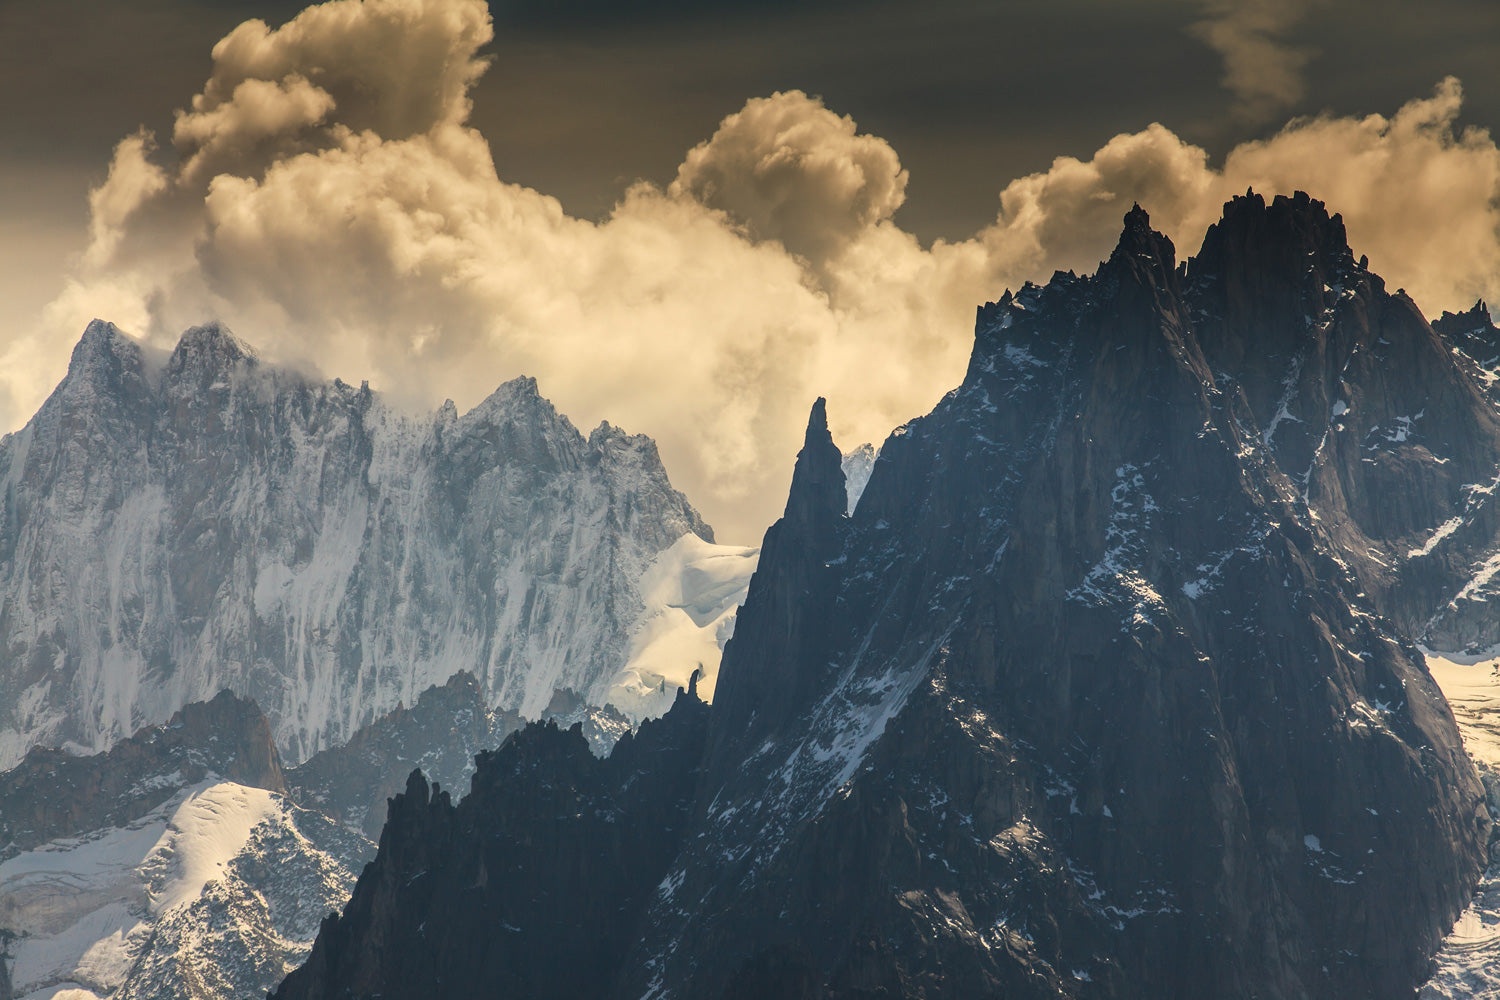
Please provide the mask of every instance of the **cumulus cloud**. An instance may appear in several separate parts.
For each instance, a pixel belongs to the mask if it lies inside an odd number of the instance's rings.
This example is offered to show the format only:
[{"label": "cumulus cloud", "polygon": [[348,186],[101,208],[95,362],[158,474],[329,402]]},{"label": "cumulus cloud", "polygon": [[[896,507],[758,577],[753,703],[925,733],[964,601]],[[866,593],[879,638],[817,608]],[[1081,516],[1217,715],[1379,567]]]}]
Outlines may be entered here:
[{"label": "cumulus cloud", "polygon": [[791,251],[821,263],[877,223],[890,218],[904,201],[908,176],[891,146],[876,137],[858,134],[853,119],[825,112],[799,92],[749,101],[743,110],[727,117],[712,138],[689,151],[670,190],[675,195],[686,195],[741,222],[753,238],[779,240]]},{"label": "cumulus cloud", "polygon": [[1193,33],[1221,55],[1224,61],[1223,85],[1237,96],[1240,115],[1255,121],[1268,120],[1274,113],[1295,104],[1303,95],[1302,69],[1313,54],[1312,50],[1287,44],[1283,36],[1304,17],[1310,0],[1203,0],[1206,16],[1192,26]]},{"label": "cumulus cloud", "polygon": [[963,375],[975,305],[1056,268],[1092,269],[1114,244],[1124,212],[1136,201],[1188,252],[1227,197],[1251,184],[1267,193],[1305,188],[1344,214],[1357,250],[1432,312],[1500,296],[1496,201],[1500,154],[1486,132],[1454,130],[1462,95],[1455,81],[1387,118],[1300,120],[1265,141],[1238,147],[1220,168],[1160,124],[1113,139],[1087,160],[1066,158],[1001,190],[996,221],[968,239],[925,246],[895,223],[907,177],[890,145],[796,91],[752,100],[687,156],[669,188],[635,184],[602,221],[570,217],[552,197],[501,179],[483,137],[467,125],[469,87],[485,67],[477,53],[492,31],[482,0],[334,0],[276,29],[248,21],[215,47],[213,77],[178,117],[168,156],[143,132],[120,143],[107,179],[92,195],[92,243],[75,277],[30,337],[10,345],[0,362],[0,396],[15,427],[35,408],[89,317],[106,316],[144,339],[168,346],[190,324],[221,317],[270,359],[306,364],[429,407],[448,395],[468,407],[507,378],[526,373],[578,424],[609,421],[656,437],[673,477],[728,540],[752,541],[779,511],[810,401],[826,394],[835,435],[846,444],[875,439],[930,406]]},{"label": "cumulus cloud", "polygon": [[1293,123],[1269,140],[1244,144],[1229,154],[1222,172],[1231,191],[1253,185],[1257,190],[1282,192],[1300,187],[1329,202],[1331,210],[1342,211],[1355,251],[1369,253],[1372,266],[1397,286],[1403,286],[1429,314],[1472,305],[1477,296],[1500,304],[1500,152],[1487,129],[1456,127],[1464,96],[1458,80],[1442,80],[1431,98],[1409,102],[1392,117],[1335,118],[1326,116]]}]

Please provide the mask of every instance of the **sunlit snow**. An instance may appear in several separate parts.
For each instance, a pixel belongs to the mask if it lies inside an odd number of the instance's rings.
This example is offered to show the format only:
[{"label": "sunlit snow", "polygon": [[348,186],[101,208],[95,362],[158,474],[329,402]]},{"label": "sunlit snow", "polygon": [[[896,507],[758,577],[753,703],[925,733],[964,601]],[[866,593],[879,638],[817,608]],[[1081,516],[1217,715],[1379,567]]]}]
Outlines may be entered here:
[{"label": "sunlit snow", "polygon": [[657,716],[669,709],[678,687],[687,687],[693,670],[703,669],[697,692],[706,700],[711,700],[716,683],[721,652],[733,630],[735,617],[759,558],[759,548],[712,544],[688,533],[655,558],[640,579],[640,592],[646,608],[631,638],[627,662],[611,684],[607,700],[633,720]]},{"label": "sunlit snow", "polygon": [[[1481,881],[1471,905],[1461,915],[1436,958],[1434,975],[1418,994],[1422,1000],[1463,1000],[1474,997],[1500,995],[1500,866],[1492,865]],[[1500,772],[1500,660],[1495,649],[1476,656],[1425,651],[1428,668],[1450,703],[1468,752],[1478,764]]]}]

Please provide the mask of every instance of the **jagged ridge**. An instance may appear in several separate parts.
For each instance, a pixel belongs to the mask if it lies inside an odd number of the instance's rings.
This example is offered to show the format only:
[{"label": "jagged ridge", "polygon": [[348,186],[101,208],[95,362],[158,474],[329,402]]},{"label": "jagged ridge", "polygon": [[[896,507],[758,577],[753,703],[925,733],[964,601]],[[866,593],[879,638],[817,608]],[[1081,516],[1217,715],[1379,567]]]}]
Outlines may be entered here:
[{"label": "jagged ridge", "polygon": [[550,722],[534,723],[510,737],[497,751],[480,755],[469,792],[456,807],[446,792],[413,770],[404,793],[391,800],[377,859],[365,870],[343,915],[326,920],[307,964],[288,978],[274,996],[280,1000],[374,994],[464,998],[476,995],[594,997],[607,988],[634,936],[639,915],[676,852],[686,821],[709,712],[693,690],[680,691],[670,712],[622,738],[606,760],[592,756],[579,724],[563,731]]},{"label": "jagged ridge", "polygon": [[585,439],[524,377],[512,380],[462,417],[451,403],[429,417],[406,417],[363,386],[319,382],[262,363],[226,330],[212,325],[189,330],[163,365],[108,323],[94,322],[75,349],[68,375],[25,429],[0,442],[0,767],[14,764],[31,745],[73,743],[96,750],[227,686],[265,709],[284,757],[298,763],[465,668],[477,676],[489,702],[537,717],[561,686],[603,705],[627,659],[631,631],[644,611],[639,579],[654,556],[690,533],[711,541],[711,530],[669,482],[652,441],[603,424]]},{"label": "jagged ridge", "polygon": [[[1488,467],[1494,411],[1417,311],[1352,257],[1338,221],[1305,195],[1269,203],[1250,194],[1230,203],[1199,257],[1178,267],[1173,246],[1135,209],[1111,258],[1091,277],[1063,274],[981,309],[966,380],[933,411],[887,439],[852,516],[821,402],[813,411],[784,516],[771,530],[724,663],[686,825],[624,959],[571,983],[569,997],[1080,997],[1408,997],[1476,881],[1490,824],[1481,788],[1441,695],[1400,623],[1422,622],[1458,576],[1425,582],[1356,562],[1360,544],[1384,560],[1464,497],[1465,477]],[[416,924],[467,897],[486,834],[449,821],[469,803],[517,795],[516,840],[543,842],[558,812],[523,818],[525,797],[580,786],[578,746],[568,754],[534,754],[454,809],[417,786],[385,830],[384,856],[342,921],[325,927],[311,965],[282,988],[284,998],[421,992],[532,968],[529,955],[571,951],[567,928],[527,937],[530,951],[501,960],[447,944],[505,931],[492,915],[484,931]],[[547,885],[591,849],[572,840],[562,857],[516,853],[515,886]],[[1386,509],[1357,489],[1408,482],[1417,499]],[[449,854],[467,859],[436,891],[425,877],[391,890]],[[696,761],[686,747],[636,779],[683,775]],[[553,983],[508,980],[514,996],[550,996]],[[1423,399],[1444,422],[1413,429]],[[1371,449],[1374,427],[1407,429]]]}]

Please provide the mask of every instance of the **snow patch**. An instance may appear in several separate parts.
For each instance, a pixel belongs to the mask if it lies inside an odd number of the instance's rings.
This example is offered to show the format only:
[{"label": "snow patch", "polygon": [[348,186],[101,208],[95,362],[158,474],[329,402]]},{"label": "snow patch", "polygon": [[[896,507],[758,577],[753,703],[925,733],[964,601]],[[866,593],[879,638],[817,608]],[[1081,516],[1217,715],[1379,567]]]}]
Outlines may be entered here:
[{"label": "snow patch", "polygon": [[[354,874],[306,840],[293,823],[293,809],[276,793],[211,779],[182,790],[153,811],[125,826],[57,840],[0,863],[0,926],[25,932],[11,944],[13,994],[26,1000],[107,997],[128,989],[134,995],[156,995],[151,976],[167,962],[214,961],[234,939],[274,942],[274,950],[300,961],[317,929],[316,918],[328,904],[346,895]],[[282,887],[300,899],[296,904],[275,901],[269,886],[258,884],[246,901],[242,882],[235,898],[246,902],[253,926],[207,902],[225,886],[237,884],[228,870],[235,859],[255,850],[260,835],[297,842],[299,854],[321,858],[343,881]],[[277,909],[288,905],[315,915],[296,931],[297,914]],[[221,969],[229,982],[237,975],[262,975],[262,969]],[[265,986],[257,980],[255,994]]]},{"label": "snow patch", "polygon": [[841,466],[845,479],[847,504],[846,514],[852,516],[867,484],[880,450],[869,443],[862,443],[842,456]]},{"label": "snow patch", "polygon": [[1453,517],[1439,526],[1421,547],[1410,549],[1407,554],[1407,558],[1417,558],[1428,555],[1441,541],[1449,536],[1463,524],[1463,517]]},{"label": "snow patch", "polygon": [[153,850],[153,854],[169,867],[171,874],[163,887],[152,894],[152,909],[159,912],[191,902],[201,894],[204,886],[244,849],[255,827],[278,816],[281,810],[280,797],[266,790],[223,782],[190,794],[172,815],[165,831]]},{"label": "snow patch", "polygon": [[[1473,997],[1500,995],[1500,867],[1492,865],[1480,882],[1470,906],[1460,915],[1435,959],[1434,975],[1419,991],[1420,1000],[1466,1000]],[[1489,649],[1476,656],[1423,650],[1429,671],[1451,706],[1467,751],[1475,761],[1494,770],[1500,766],[1500,650]]]},{"label": "snow patch", "polygon": [[735,618],[759,559],[759,548],[713,544],[688,532],[656,556],[642,575],[639,586],[645,607],[630,640],[626,664],[611,682],[606,700],[634,721],[659,715],[669,709],[679,687],[687,688],[693,670],[702,668],[697,692],[705,701],[712,701],[722,649],[733,632]]}]

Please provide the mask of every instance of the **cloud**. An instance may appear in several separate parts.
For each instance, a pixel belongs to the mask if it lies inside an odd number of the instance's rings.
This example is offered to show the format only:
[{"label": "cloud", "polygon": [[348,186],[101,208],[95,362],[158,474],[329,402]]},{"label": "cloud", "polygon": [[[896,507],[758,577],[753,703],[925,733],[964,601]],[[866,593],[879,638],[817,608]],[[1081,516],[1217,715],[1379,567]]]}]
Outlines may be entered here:
[{"label": "cloud", "polygon": [[1267,140],[1236,148],[1221,169],[1162,125],[1116,137],[1087,159],[1058,158],[1048,170],[1006,184],[995,222],[966,240],[924,246],[894,221],[907,178],[892,147],[799,91],[752,100],[687,156],[669,188],[636,183],[602,221],[571,217],[548,195],[501,179],[482,135],[468,126],[468,88],[483,70],[490,23],[481,0],[340,0],[310,9],[279,29],[248,21],[215,47],[214,75],[177,120],[169,156],[140,132],[119,143],[107,180],[92,195],[91,244],[72,281],[31,334],[3,349],[0,391],[12,427],[34,410],[88,319],[104,315],[146,340],[169,346],[189,324],[222,318],[269,358],[371,383],[414,405],[431,406],[448,396],[469,407],[507,378],[526,373],[580,425],[607,420],[657,438],[671,474],[727,540],[753,541],[780,509],[809,404],[826,394],[835,436],[847,446],[873,439],[931,406],[963,376],[975,305],[1056,268],[1091,269],[1110,251],[1128,206],[1136,200],[1188,252],[1229,195],[1251,184],[1267,193],[1305,188],[1344,214],[1357,251],[1432,312],[1500,296],[1496,198],[1500,156],[1486,132],[1454,130],[1462,95],[1455,81],[1387,118],[1298,120]]},{"label": "cloud", "polygon": [[1390,118],[1378,115],[1355,118],[1322,117],[1295,122],[1270,139],[1238,146],[1227,158],[1222,175],[1230,191],[1253,185],[1258,191],[1281,192],[1302,188],[1328,201],[1331,210],[1342,212],[1356,252],[1368,253],[1372,266],[1396,286],[1403,286],[1429,314],[1470,305],[1479,297],[1500,304],[1500,152],[1487,129],[1456,127],[1464,96],[1459,81],[1450,77],[1439,84],[1431,98],[1409,102]]},{"label": "cloud", "polygon": [[789,250],[816,262],[824,261],[879,222],[889,219],[904,201],[908,176],[894,150],[878,137],[858,134],[853,119],[833,114],[799,91],[750,100],[743,110],[727,117],[712,138],[689,151],[670,189],[673,195],[690,197],[743,223],[752,238],[778,240]]},{"label": "cloud", "polygon": [[1305,16],[1310,0],[1202,0],[1207,16],[1195,23],[1190,31],[1222,56],[1224,63],[1223,85],[1237,96],[1240,116],[1257,122],[1267,120],[1275,113],[1295,104],[1303,96],[1304,88],[1301,71],[1314,53],[1310,49],[1288,45],[1282,36]]}]

